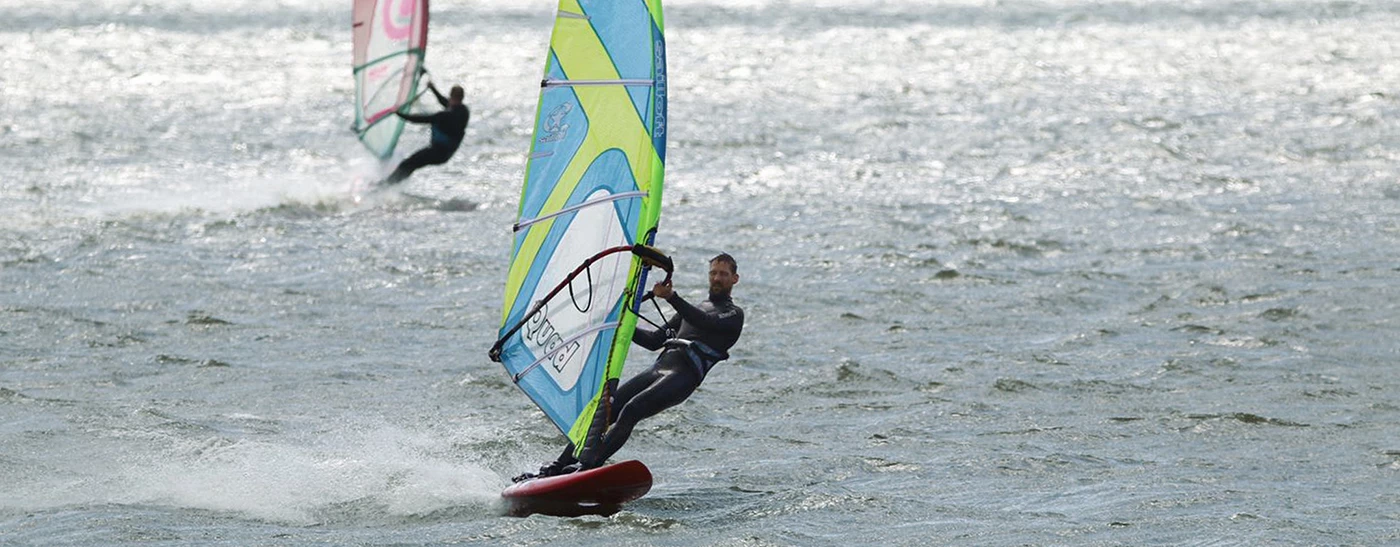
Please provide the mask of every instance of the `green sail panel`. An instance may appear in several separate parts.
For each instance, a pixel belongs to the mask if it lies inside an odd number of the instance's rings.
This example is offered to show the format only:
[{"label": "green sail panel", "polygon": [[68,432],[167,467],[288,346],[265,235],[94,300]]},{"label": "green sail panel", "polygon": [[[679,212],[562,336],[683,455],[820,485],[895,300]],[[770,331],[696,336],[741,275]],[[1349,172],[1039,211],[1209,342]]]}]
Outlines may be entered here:
[{"label": "green sail panel", "polygon": [[634,244],[652,244],[661,209],[666,127],[666,82],[664,30],[660,0],[560,0],[549,48],[515,231],[496,355],[519,386],[580,449],[599,409],[605,387],[620,377],[636,323],[636,298],[647,271],[641,259],[623,250]]}]

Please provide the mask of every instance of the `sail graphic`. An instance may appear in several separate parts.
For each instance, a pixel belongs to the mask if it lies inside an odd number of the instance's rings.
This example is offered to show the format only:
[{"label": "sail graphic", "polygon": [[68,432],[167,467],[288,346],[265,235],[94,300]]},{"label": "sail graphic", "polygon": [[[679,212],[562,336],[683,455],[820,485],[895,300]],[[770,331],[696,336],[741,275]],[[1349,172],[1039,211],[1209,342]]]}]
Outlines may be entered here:
[{"label": "sail graphic", "polygon": [[353,11],[353,71],[355,79],[355,129],[361,142],[380,159],[391,157],[404,126],[404,121],[393,114],[404,105],[413,103],[421,92],[418,87],[426,45],[428,24],[428,0],[355,0]]},{"label": "sail graphic", "polygon": [[621,373],[637,320],[638,293],[651,264],[670,270],[668,259],[646,246],[653,243],[662,200],[666,122],[666,82],[664,30],[660,0],[560,0],[549,48],[515,232],[500,330],[491,358],[502,362],[516,383],[583,452],[591,428],[606,427],[608,395]]}]

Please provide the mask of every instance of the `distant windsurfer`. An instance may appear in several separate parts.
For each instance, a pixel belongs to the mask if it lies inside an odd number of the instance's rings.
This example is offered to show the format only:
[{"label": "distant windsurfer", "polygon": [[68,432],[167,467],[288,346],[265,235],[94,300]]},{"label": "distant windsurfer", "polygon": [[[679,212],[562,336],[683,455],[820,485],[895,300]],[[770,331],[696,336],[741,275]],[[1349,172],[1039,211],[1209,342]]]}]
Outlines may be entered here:
[{"label": "distant windsurfer", "polygon": [[668,302],[677,313],[659,330],[647,329],[639,325],[632,341],[650,350],[663,350],[652,366],[621,384],[610,405],[609,426],[595,449],[586,449],[580,458],[574,457],[575,447],[571,442],[556,461],[544,465],[536,473],[526,473],[514,478],[515,482],[540,477],[559,475],[600,466],[623,446],[637,423],[685,400],[697,389],[711,368],[719,362],[728,358],[728,350],[739,340],[744,320],[743,310],[734,303],[731,297],[732,288],[739,280],[736,260],[728,254],[720,254],[709,261],[709,298],[697,306],[691,304],[675,293],[668,282],[656,283],[653,288],[654,295]]},{"label": "distant windsurfer", "polygon": [[463,103],[465,90],[459,85],[454,85],[450,90],[449,97],[444,97],[430,81],[427,87],[436,97],[445,110],[432,114],[415,115],[398,112],[399,116],[410,123],[431,124],[431,140],[429,146],[415,153],[399,164],[393,173],[383,180],[382,184],[392,185],[401,182],[422,166],[443,164],[452,157],[462,142],[470,117],[469,109]]}]

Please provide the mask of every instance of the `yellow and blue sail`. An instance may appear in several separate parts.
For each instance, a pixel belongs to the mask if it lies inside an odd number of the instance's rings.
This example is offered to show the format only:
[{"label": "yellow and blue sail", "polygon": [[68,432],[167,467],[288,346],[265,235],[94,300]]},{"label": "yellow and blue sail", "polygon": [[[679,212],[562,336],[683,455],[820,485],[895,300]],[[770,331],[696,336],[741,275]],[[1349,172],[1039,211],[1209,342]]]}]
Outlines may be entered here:
[{"label": "yellow and blue sail", "polygon": [[666,79],[664,29],[660,0],[560,0],[549,47],[516,225],[498,342],[493,353],[529,397],[581,450],[604,405],[606,388],[619,379],[635,327],[638,290],[645,283],[646,264],[628,248],[653,242],[661,208],[666,130]]}]

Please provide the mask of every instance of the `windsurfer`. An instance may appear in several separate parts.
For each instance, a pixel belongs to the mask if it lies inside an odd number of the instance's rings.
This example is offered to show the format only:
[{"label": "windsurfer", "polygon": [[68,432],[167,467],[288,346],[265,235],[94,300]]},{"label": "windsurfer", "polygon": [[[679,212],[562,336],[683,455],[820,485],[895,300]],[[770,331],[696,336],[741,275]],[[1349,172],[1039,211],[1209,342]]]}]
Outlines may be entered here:
[{"label": "windsurfer", "polygon": [[455,85],[451,88],[449,97],[444,97],[430,81],[427,87],[436,97],[445,110],[432,114],[415,115],[398,112],[399,116],[408,122],[432,125],[430,146],[418,151],[398,165],[394,172],[381,182],[385,184],[396,184],[407,178],[416,170],[427,165],[437,165],[447,162],[457,150],[464,136],[470,117],[469,109],[463,104],[464,90],[460,85]]},{"label": "windsurfer", "polygon": [[539,477],[559,475],[600,466],[623,446],[637,423],[685,400],[697,389],[710,369],[718,362],[728,358],[728,351],[739,339],[743,324],[743,310],[733,303],[731,296],[732,288],[739,280],[736,260],[728,254],[720,254],[709,261],[709,298],[698,305],[692,305],[674,292],[669,282],[656,283],[653,288],[654,295],[668,302],[677,313],[660,330],[637,327],[632,341],[648,350],[662,350],[652,366],[621,384],[609,405],[609,426],[600,441],[585,449],[579,458],[574,457],[575,447],[571,442],[557,460],[542,466],[537,473],[526,473],[514,478],[515,482]]}]

